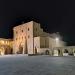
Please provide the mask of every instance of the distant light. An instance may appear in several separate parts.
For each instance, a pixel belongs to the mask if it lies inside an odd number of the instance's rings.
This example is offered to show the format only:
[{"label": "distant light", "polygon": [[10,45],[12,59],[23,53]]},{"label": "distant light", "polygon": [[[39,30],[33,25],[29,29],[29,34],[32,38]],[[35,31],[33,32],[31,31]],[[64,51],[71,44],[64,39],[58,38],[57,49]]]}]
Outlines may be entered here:
[{"label": "distant light", "polygon": [[4,41],[2,39],[1,43],[4,44]]},{"label": "distant light", "polygon": [[57,37],[54,39],[57,41],[60,39]]}]

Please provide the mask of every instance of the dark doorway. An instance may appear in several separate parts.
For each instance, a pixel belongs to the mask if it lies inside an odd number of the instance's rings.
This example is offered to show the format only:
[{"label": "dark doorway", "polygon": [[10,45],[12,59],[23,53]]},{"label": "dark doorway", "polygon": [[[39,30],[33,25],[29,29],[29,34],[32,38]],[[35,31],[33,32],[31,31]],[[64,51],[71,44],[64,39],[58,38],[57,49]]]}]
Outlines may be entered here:
[{"label": "dark doorway", "polygon": [[5,51],[5,55],[8,54],[8,49],[6,47]]},{"label": "dark doorway", "polygon": [[60,55],[60,49],[58,49],[58,55]]},{"label": "dark doorway", "polygon": [[70,56],[74,56],[73,49],[70,49],[69,54]]},{"label": "dark doorway", "polygon": [[45,54],[48,55],[49,55],[49,50],[46,50]]},{"label": "dark doorway", "polygon": [[74,52],[75,54],[75,49]]},{"label": "dark doorway", "polygon": [[28,50],[26,48],[25,53],[26,54],[28,54]]},{"label": "dark doorway", "polygon": [[64,53],[68,53],[68,50],[66,49],[65,48]]},{"label": "dark doorway", "polygon": [[27,39],[25,39],[25,49],[24,53],[27,54],[28,54],[27,42]]},{"label": "dark doorway", "polygon": [[23,54],[23,46],[20,45],[19,48],[18,54]]},{"label": "dark doorway", "polygon": [[35,46],[35,54],[37,54],[37,48]]},{"label": "dark doorway", "polygon": [[11,47],[10,52],[10,54],[13,54],[13,49]]}]

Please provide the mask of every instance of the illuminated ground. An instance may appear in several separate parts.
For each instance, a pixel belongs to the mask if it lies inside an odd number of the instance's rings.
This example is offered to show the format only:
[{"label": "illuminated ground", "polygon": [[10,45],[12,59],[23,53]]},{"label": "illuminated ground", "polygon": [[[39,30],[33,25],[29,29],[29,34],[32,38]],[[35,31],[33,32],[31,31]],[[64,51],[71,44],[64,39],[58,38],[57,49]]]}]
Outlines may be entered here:
[{"label": "illuminated ground", "polygon": [[0,75],[75,75],[75,57],[57,57],[43,56],[29,56],[19,55],[21,56],[17,55],[13,55],[15,56],[3,56],[1,57],[0,55]]}]

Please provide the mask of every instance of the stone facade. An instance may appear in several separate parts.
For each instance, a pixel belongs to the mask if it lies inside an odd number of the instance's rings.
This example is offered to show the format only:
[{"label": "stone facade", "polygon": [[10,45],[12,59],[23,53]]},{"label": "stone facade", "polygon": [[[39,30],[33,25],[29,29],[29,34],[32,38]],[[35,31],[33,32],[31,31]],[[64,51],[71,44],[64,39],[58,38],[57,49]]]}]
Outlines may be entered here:
[{"label": "stone facade", "polygon": [[44,54],[54,56],[67,56],[71,55],[75,56],[75,46],[66,46],[66,42],[63,41],[61,35],[60,37],[59,33],[53,33],[51,34],[47,33],[42,29],[40,24],[33,21],[31,21],[27,23],[24,23],[13,28],[13,41],[12,39],[8,39],[0,38],[0,55],[11,54]]},{"label": "stone facade", "polygon": [[[51,34],[44,32],[42,28],[41,29],[40,24],[33,21],[30,21],[30,22],[22,24],[22,25],[17,26],[13,28],[14,35],[13,36],[14,44],[13,45],[13,49],[14,51],[12,52],[19,54],[35,54],[40,53],[38,54],[43,53],[45,53],[47,51],[48,54],[54,47],[64,47],[65,46],[65,42],[63,41],[62,41],[61,37],[57,34]],[[57,42],[55,38],[57,37],[57,36],[61,39],[58,41]]]},{"label": "stone facade", "polygon": [[53,55],[56,56],[70,56],[68,55],[73,56],[75,56],[75,46],[67,46],[63,47],[57,47],[53,48]]},{"label": "stone facade", "polygon": [[0,38],[0,55],[11,54],[44,54],[54,56],[66,56],[71,55],[75,56],[75,46],[66,46],[66,42],[63,41],[61,35],[60,37],[59,33],[53,33],[51,34],[47,33],[42,29],[40,24],[33,21],[31,21],[27,23],[24,23],[13,28],[13,41],[12,39],[8,39]]}]

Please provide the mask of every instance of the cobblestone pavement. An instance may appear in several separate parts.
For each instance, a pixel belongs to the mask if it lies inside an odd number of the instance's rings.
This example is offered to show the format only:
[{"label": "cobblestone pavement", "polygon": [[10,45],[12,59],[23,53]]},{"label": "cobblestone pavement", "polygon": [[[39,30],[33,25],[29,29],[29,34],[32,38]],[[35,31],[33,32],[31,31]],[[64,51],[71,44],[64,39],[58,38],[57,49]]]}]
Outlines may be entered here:
[{"label": "cobblestone pavement", "polygon": [[43,56],[32,56],[18,55],[13,55],[9,56],[0,56],[0,75],[75,75],[75,57],[69,57],[71,56],[67,57],[57,57]]}]

